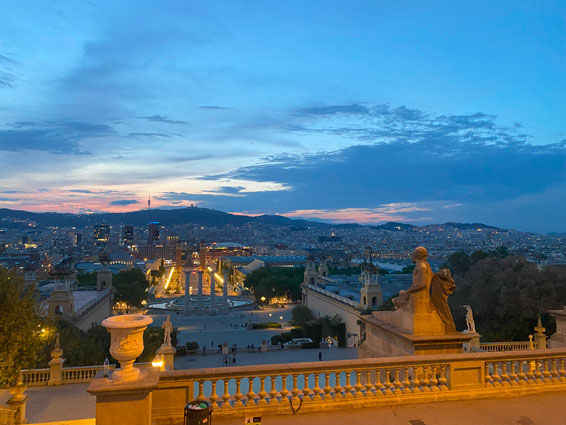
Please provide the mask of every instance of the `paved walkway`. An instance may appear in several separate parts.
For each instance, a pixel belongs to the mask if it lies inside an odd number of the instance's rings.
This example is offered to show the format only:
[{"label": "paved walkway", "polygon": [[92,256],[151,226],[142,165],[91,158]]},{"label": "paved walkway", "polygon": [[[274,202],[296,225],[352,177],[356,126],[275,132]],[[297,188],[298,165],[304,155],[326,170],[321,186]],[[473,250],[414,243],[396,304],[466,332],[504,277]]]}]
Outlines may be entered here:
[{"label": "paved walkway", "polygon": [[[333,360],[338,360],[357,359],[357,348],[332,348],[330,349],[288,349],[275,351],[264,353],[259,352],[249,353],[236,353],[236,366],[241,366],[261,364],[293,363],[318,361],[318,357],[319,351],[322,355],[322,360],[328,361]],[[220,354],[211,354],[204,356],[200,352],[196,355],[189,355],[181,357],[176,357],[174,363],[175,369],[185,369],[206,368],[224,366],[224,356]],[[230,354],[229,358],[234,357]]]},{"label": "paved walkway", "polygon": [[[29,396],[26,405],[26,417],[29,423],[40,423],[44,422],[86,419],[95,417],[95,397],[86,392],[89,383],[82,384],[70,384],[58,386],[28,387],[25,393]],[[10,391],[8,390],[0,390],[0,399],[6,394]]]},{"label": "paved walkway", "polygon": [[230,345],[235,344],[241,347],[249,345],[260,346],[263,339],[270,341],[272,336],[287,332],[291,328],[260,330],[247,330],[247,322],[279,322],[285,325],[291,318],[291,311],[296,305],[287,305],[283,308],[265,307],[260,310],[235,310],[227,314],[222,314],[202,316],[195,315],[185,316],[181,313],[171,312],[160,312],[151,309],[148,314],[153,318],[154,322],[152,326],[161,326],[168,313],[174,326],[178,328],[180,332],[178,336],[179,344],[183,344],[189,341],[197,341],[200,347],[215,348],[220,344],[226,342]]}]

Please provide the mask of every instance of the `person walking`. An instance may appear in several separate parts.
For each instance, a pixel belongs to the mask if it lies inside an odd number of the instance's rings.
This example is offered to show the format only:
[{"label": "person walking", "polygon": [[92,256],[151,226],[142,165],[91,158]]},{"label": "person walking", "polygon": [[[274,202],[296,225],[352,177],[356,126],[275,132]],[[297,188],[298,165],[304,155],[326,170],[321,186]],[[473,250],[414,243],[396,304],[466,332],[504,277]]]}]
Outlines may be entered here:
[{"label": "person walking", "polygon": [[322,359],[322,352],[319,351],[318,356],[319,361],[323,360]]}]

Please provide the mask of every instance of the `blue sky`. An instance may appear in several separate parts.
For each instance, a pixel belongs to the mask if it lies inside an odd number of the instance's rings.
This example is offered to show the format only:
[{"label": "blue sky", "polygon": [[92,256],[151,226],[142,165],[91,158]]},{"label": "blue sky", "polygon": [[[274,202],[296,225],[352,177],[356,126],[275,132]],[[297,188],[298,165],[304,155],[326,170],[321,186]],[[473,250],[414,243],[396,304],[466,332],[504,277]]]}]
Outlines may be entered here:
[{"label": "blue sky", "polygon": [[199,205],[237,213],[272,213],[337,222],[377,223],[392,220],[421,224],[448,221],[477,221],[529,231],[566,231],[566,5],[562,2],[460,2],[290,1],[233,1],[104,1],[0,1],[0,207],[42,211],[97,212],[143,209],[150,192],[153,206]]}]

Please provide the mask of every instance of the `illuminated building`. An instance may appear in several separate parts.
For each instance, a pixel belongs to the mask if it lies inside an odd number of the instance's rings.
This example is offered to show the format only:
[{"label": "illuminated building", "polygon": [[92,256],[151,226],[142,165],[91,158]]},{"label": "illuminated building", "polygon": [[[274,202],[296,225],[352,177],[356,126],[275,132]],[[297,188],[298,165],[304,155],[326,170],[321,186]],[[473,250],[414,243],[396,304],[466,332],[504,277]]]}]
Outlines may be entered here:
[{"label": "illuminated building", "polygon": [[148,243],[149,245],[153,245],[154,243],[159,241],[159,222],[154,221],[149,223],[149,236]]},{"label": "illuminated building", "polygon": [[111,226],[106,224],[99,224],[94,226],[93,235],[93,240],[94,238],[96,244],[102,243],[106,243],[109,241],[110,235]]},{"label": "illuminated building", "polygon": [[129,225],[125,225],[122,229],[121,240],[121,244],[125,246],[129,246],[133,245],[134,241],[134,226]]}]

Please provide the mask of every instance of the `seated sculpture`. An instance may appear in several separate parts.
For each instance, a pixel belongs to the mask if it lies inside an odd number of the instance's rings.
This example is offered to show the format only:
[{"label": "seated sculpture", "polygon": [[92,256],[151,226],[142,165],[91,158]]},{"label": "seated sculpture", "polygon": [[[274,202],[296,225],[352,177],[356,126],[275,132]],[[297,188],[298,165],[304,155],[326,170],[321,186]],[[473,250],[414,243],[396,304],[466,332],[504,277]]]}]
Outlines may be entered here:
[{"label": "seated sculpture", "polygon": [[402,310],[418,314],[425,314],[436,313],[444,325],[445,333],[453,333],[456,331],[454,321],[447,302],[448,296],[454,293],[455,283],[451,276],[449,269],[442,269],[434,274],[427,260],[428,253],[425,247],[417,247],[414,252],[412,258],[415,268],[413,272],[413,284],[409,289],[400,291],[399,296],[392,300],[396,310]]}]

